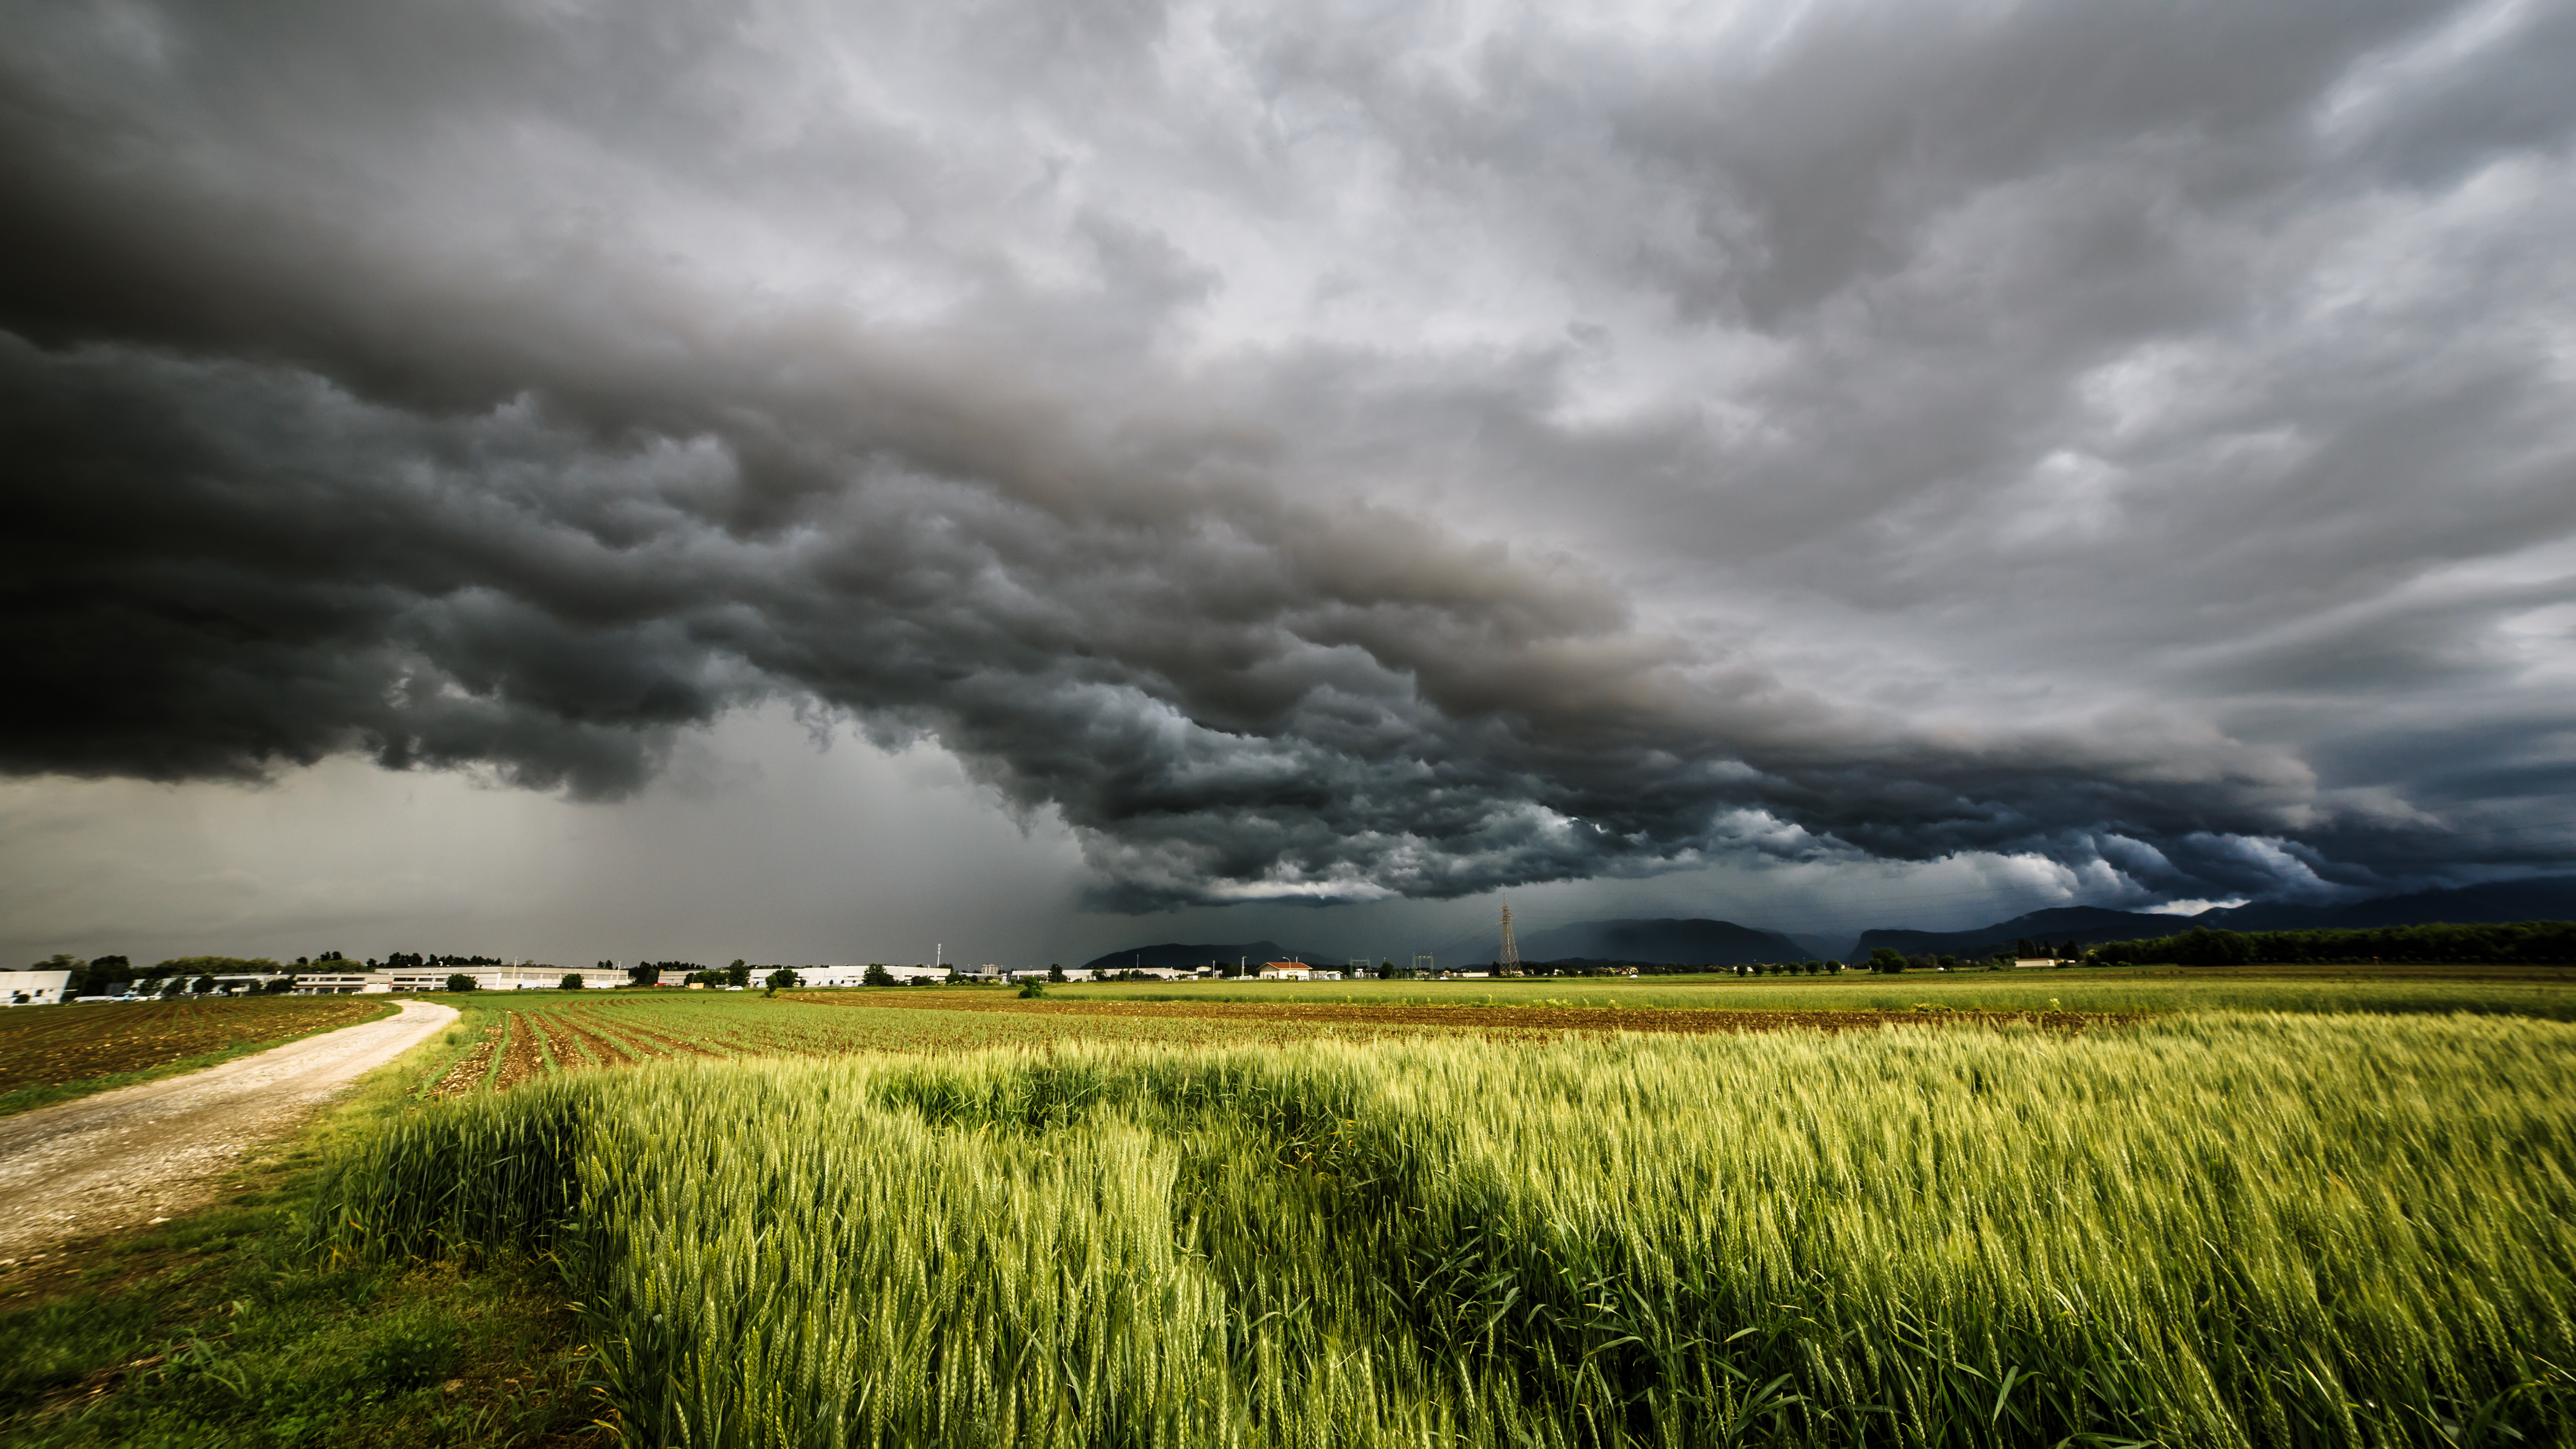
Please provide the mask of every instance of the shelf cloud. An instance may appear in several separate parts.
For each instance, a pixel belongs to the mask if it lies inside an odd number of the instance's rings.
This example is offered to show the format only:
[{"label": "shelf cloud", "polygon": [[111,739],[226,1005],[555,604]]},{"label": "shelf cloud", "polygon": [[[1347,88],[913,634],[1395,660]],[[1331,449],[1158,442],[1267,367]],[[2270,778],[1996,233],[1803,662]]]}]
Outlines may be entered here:
[{"label": "shelf cloud", "polygon": [[2576,831],[2576,151],[2576,9],[2555,4],[1731,6],[1600,15],[1314,6],[155,5],[11,5],[0,136],[13,184],[0,314],[8,711],[0,770],[177,781],[258,778],[344,753],[600,800],[642,789],[690,731],[764,703],[951,750],[1006,808],[1073,827],[1103,908],[1440,896],[1750,858],[1861,862],[2030,853],[2095,872],[2116,900],[2348,895],[2563,866]]}]

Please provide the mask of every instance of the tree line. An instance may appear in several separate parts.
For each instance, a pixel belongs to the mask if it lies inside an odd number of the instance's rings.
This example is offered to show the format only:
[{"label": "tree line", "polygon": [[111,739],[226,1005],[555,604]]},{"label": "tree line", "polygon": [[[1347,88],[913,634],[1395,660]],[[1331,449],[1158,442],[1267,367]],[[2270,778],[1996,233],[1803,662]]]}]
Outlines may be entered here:
[{"label": "tree line", "polygon": [[2550,964],[2576,962],[2576,921],[2528,921],[2508,923],[2436,923],[2375,928],[2242,932],[2200,927],[2178,936],[2102,944],[2089,949],[2089,958],[2105,964],[2157,964],[2206,965],[2389,962],[2416,964]]}]

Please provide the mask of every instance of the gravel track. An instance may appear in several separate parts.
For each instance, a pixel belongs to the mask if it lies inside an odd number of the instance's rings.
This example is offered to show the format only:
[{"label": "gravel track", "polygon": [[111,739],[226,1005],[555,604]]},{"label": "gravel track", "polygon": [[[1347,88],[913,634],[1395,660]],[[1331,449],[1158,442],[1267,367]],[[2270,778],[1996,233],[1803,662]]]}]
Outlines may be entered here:
[{"label": "gravel track", "polygon": [[415,1001],[403,1003],[398,1014],[320,1034],[189,1074],[131,1086],[0,1119],[0,1256],[13,1257],[67,1237],[84,1236],[174,1215],[211,1199],[220,1178],[246,1150],[286,1135],[320,1103],[361,1075],[394,1059],[458,1019],[453,1008]]}]

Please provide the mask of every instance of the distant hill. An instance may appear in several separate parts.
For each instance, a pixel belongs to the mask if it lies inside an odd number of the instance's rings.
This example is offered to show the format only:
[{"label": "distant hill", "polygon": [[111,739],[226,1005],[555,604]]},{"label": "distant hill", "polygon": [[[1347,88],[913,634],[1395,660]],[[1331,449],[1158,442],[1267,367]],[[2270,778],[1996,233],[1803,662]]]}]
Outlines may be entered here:
[{"label": "distant hill", "polygon": [[2464,924],[2514,921],[2576,919],[2576,876],[2556,876],[2383,897],[2339,906],[2305,906],[2256,902],[2240,907],[2207,911],[2190,919],[2190,925],[2238,931],[2292,930],[2321,928],[2358,929],[2443,922]]},{"label": "distant hill", "polygon": [[1269,961],[1294,959],[1339,968],[1344,960],[1329,953],[1290,950],[1268,940],[1246,943],[1183,944],[1170,943],[1117,950],[1083,964],[1081,970],[1114,971],[1137,967],[1192,968],[1215,962],[1233,963],[1243,958],[1255,966]]},{"label": "distant hill", "polygon": [[2247,931],[2366,928],[2443,922],[2464,923],[2576,919],[2576,876],[2560,876],[2383,897],[2349,904],[2324,906],[2261,902],[2185,915],[2155,914],[2090,907],[2051,908],[1965,931],[1948,932],[1878,929],[1861,934],[1857,955],[1882,945],[1909,954],[1948,954],[1971,958],[2013,951],[2022,939],[2064,945],[2165,938],[2201,928]]},{"label": "distant hill", "polygon": [[1520,941],[1520,955],[1528,962],[1578,961],[1649,964],[1680,963],[1729,965],[1804,959],[1810,954],[1786,935],[1718,920],[1698,919],[1584,921],[1534,933]]},{"label": "distant hill", "polygon": [[1873,948],[1888,947],[1905,954],[1955,955],[1972,958],[2013,951],[2020,939],[2081,944],[2175,936],[2204,923],[2198,917],[2123,911],[2096,907],[2060,907],[2033,912],[1991,925],[1951,933],[1901,929],[1876,929],[1862,932],[1854,955],[1865,958]]}]

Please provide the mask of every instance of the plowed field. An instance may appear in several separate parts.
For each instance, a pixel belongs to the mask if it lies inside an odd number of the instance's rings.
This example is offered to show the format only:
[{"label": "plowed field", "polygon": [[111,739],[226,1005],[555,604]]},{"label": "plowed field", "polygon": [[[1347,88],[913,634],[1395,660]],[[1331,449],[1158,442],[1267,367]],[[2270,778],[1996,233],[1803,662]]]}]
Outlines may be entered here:
[{"label": "plowed field", "polygon": [[1803,1011],[1658,1008],[1387,1005],[1212,1002],[1101,1002],[942,997],[915,1000],[889,993],[862,996],[816,993],[792,997],[811,1004],[882,1010],[974,1011],[1142,1019],[1160,1018],[1342,1027],[1448,1030],[1490,1034],[1655,1032],[1693,1034],[1761,1032],[1796,1029],[1834,1031],[1875,1028],[1886,1025],[2027,1023],[2059,1031],[2136,1018],[2104,1013],[1860,1009]]},{"label": "plowed field", "polygon": [[546,1074],[548,1067],[537,1040],[530,1013],[512,1011],[509,1015],[506,1043],[502,1049],[500,1069],[494,1082],[495,1090],[503,1090]]},{"label": "plowed field", "polygon": [[1561,1001],[1514,1005],[1396,1003],[1026,999],[987,990],[783,992],[774,997],[660,993],[569,993],[482,1007],[483,1040],[466,1048],[432,1090],[434,1095],[513,1087],[549,1075],[667,1060],[845,1056],[856,1053],[939,1054],[999,1047],[1043,1048],[1072,1041],[1119,1041],[1176,1045],[1289,1044],[1320,1039],[1472,1038],[1527,1043],[1623,1033],[1694,1034],[1873,1029],[1892,1024],[1990,1029],[2015,1023],[2063,1033],[2137,1018],[2120,1014],[2056,1011],[1951,1011],[1927,1004],[1920,1009],[1785,1010],[1588,1006]]},{"label": "plowed field", "polygon": [[249,1045],[277,1042],[383,1015],[392,1008],[380,997],[258,997],[194,1001],[142,1002],[20,1008],[0,1012],[0,1091],[56,1086],[156,1068]]}]

